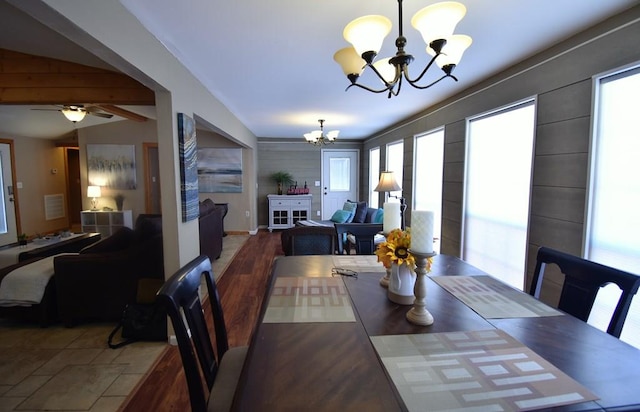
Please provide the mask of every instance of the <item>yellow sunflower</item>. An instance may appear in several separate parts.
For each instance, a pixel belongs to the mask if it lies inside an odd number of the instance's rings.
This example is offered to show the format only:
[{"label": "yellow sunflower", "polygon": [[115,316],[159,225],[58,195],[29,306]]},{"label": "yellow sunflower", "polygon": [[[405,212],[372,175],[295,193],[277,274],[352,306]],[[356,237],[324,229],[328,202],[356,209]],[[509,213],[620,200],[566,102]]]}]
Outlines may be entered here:
[{"label": "yellow sunflower", "polygon": [[379,244],[376,253],[379,262],[382,262],[385,267],[390,268],[392,263],[401,264],[405,263],[411,266],[412,269],[415,268],[415,259],[409,252],[411,237],[409,230],[404,231],[400,229],[393,229],[387,236],[386,241]]}]

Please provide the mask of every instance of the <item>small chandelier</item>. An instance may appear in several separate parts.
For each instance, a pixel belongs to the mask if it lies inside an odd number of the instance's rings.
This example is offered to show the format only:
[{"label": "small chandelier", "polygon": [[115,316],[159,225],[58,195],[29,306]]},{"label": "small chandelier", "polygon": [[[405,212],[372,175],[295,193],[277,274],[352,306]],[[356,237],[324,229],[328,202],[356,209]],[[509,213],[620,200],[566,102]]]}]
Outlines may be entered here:
[{"label": "small chandelier", "polygon": [[61,111],[64,116],[70,121],[74,123],[78,122],[84,119],[85,115],[87,114],[86,110],[82,107],[78,106],[65,106]]},{"label": "small chandelier", "polygon": [[315,130],[311,132],[304,134],[307,143],[313,144],[315,146],[319,146],[331,144],[335,141],[339,134],[339,130],[329,131],[325,137],[323,131],[323,127],[324,119],[319,119],[320,126],[320,130]]},{"label": "small chandelier", "polygon": [[[343,71],[351,83],[346,89],[356,86],[374,93],[388,92],[388,98],[398,95],[401,89],[403,78],[413,87],[419,89],[429,88],[447,77],[457,80],[451,73],[462,58],[462,54],[472,43],[471,37],[464,35],[454,35],[453,32],[457,24],[466,14],[466,6],[456,2],[441,2],[426,7],[416,13],[411,20],[412,26],[420,32],[427,46],[426,51],[432,56],[428,64],[415,79],[410,79],[408,67],[415,57],[403,51],[407,41],[403,35],[402,8],[402,0],[398,0],[399,18],[399,35],[395,42],[397,51],[394,57],[374,61],[382,45],[383,40],[391,30],[391,21],[384,16],[372,15],[361,17],[350,22],[343,31],[343,36],[352,46],[340,50],[334,54],[334,60],[341,65]],[[383,88],[376,89],[356,83],[359,77],[366,67],[371,68],[383,84]],[[430,84],[420,85],[418,83],[435,61],[445,74]]]}]

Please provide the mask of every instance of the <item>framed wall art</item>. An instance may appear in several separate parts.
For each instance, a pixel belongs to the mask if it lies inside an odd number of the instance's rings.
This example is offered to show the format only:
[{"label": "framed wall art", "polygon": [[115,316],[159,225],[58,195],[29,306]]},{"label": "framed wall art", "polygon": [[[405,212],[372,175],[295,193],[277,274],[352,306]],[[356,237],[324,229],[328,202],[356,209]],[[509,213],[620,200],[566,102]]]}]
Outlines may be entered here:
[{"label": "framed wall art", "polygon": [[204,193],[242,193],[242,148],[200,148],[198,151],[198,180],[199,192]]},{"label": "framed wall art", "polygon": [[136,172],[135,149],[135,145],[95,144],[87,144],[88,185],[93,186],[101,186],[115,189],[136,190]]},{"label": "framed wall art", "polygon": [[192,118],[182,113],[178,113],[178,129],[181,188],[182,221],[185,222],[198,218],[199,214],[198,181],[197,164],[197,148],[195,122]]}]

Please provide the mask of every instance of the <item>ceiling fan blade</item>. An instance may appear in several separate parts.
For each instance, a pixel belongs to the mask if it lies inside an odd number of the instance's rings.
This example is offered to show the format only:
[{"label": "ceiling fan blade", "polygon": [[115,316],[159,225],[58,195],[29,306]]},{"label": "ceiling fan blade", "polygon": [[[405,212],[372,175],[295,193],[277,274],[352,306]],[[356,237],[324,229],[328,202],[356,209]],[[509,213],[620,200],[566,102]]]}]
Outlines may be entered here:
[{"label": "ceiling fan blade", "polygon": [[105,113],[92,111],[87,111],[88,114],[91,115],[95,116],[109,119],[113,117],[113,116],[114,115]]},{"label": "ceiling fan blade", "polygon": [[114,105],[103,104],[94,106],[106,112],[122,117],[126,119],[135,121],[139,122],[143,122],[147,120],[147,117],[138,114],[122,108],[118,107]]}]

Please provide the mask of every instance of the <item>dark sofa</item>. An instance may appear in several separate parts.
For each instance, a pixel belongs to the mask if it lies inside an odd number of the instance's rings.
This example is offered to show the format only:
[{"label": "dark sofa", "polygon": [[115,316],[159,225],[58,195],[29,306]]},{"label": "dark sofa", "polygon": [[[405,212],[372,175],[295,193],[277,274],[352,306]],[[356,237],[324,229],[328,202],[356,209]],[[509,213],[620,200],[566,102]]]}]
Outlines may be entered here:
[{"label": "dark sofa", "polygon": [[[318,226],[335,227],[337,236],[336,251],[338,254],[349,253],[351,245],[355,246],[356,253],[361,254],[372,254],[376,246],[375,239],[375,235],[383,230],[382,218],[383,209],[369,208],[366,202],[349,202],[356,204],[352,217],[348,222],[328,220],[322,220],[318,221],[314,220],[298,221],[296,226]],[[348,235],[353,235],[353,243],[348,240]]]},{"label": "dark sofa", "polygon": [[[4,306],[0,307],[0,317],[13,319],[28,322],[36,322],[44,327],[58,320],[55,278],[53,275],[45,288],[44,294],[40,303],[29,306]],[[74,242],[66,242],[54,243],[48,246],[38,248],[20,253],[18,257],[19,263],[5,267],[0,270],[0,284],[5,277],[14,270],[44,258],[61,253],[77,253],[83,248],[88,246],[100,240],[100,235],[91,236],[87,235],[79,236]]]},{"label": "dark sofa", "polygon": [[114,321],[120,320],[125,305],[135,302],[139,279],[164,279],[163,247],[161,217],[157,215],[140,215],[136,220],[135,229],[122,228],[111,236],[81,250],[78,255],[59,256],[54,259],[54,266],[58,313],[59,317],[68,327],[80,320],[91,319]]},{"label": "dark sofa", "polygon": [[223,246],[223,237],[224,233],[223,220],[225,210],[223,206],[217,205],[210,199],[205,199],[199,203],[199,219],[200,253],[208,256],[211,261],[218,259],[221,254]]}]

